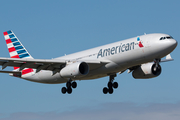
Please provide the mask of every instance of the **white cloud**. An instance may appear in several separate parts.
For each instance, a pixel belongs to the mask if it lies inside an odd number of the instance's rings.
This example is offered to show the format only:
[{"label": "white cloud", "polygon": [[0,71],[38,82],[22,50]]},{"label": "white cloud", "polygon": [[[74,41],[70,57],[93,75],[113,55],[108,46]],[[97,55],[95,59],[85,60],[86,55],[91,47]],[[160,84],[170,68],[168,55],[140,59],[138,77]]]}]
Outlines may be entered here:
[{"label": "white cloud", "polygon": [[83,108],[77,109],[73,111],[67,111],[59,113],[57,112],[44,112],[39,113],[27,112],[22,112],[10,114],[9,117],[3,118],[0,119],[1,120],[47,120],[51,119],[56,120],[67,120],[71,119],[76,120],[95,120],[99,119],[106,120],[150,120],[154,119],[161,120],[168,120],[170,119],[175,120],[179,120],[180,116],[180,103],[174,104],[160,104],[160,103],[141,106],[131,103],[105,103],[107,104],[102,104],[98,106],[95,108]]}]

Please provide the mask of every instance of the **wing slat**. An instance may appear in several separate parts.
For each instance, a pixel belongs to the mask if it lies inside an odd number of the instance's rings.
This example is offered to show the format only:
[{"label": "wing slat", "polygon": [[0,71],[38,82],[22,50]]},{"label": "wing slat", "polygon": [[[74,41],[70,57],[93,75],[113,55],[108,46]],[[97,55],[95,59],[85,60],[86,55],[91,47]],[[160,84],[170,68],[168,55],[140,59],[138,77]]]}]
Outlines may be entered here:
[{"label": "wing slat", "polygon": [[[14,58],[8,58],[0,57],[0,64],[2,67],[2,69],[4,69],[8,66],[15,67],[20,67],[20,71],[21,70],[25,68],[28,68],[37,69],[37,72],[41,70],[49,70],[54,71],[54,69],[61,69],[66,65],[67,61],[68,60],[58,59],[26,59],[22,58],[24,59]],[[109,63],[109,61],[105,61],[91,60],[84,60],[84,62],[85,62],[90,66],[91,70],[94,69],[95,69],[105,64]]]},{"label": "wing slat", "polygon": [[8,66],[16,67],[20,67],[20,71],[21,70],[24,68],[30,68],[37,69],[40,65],[43,66],[41,65],[45,66],[49,66],[53,65],[53,67],[48,67],[49,68],[47,69],[47,67],[43,67],[45,70],[53,70],[51,69],[57,68],[55,67],[63,64],[66,64],[65,60],[55,59],[50,60],[46,59],[24,59],[10,58],[6,58],[0,57],[0,66],[1,64],[3,69],[4,69]]}]

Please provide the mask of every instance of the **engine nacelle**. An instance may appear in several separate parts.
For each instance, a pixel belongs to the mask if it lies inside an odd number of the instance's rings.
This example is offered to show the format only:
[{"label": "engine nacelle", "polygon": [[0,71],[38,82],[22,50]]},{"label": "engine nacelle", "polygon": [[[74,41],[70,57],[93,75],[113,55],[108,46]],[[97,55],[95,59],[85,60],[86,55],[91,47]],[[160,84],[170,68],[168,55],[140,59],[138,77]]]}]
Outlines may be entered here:
[{"label": "engine nacelle", "polygon": [[81,77],[88,74],[89,72],[89,67],[87,63],[83,62],[76,62],[71,64],[70,64],[63,68],[60,72],[61,77],[66,78],[76,78]]},{"label": "engine nacelle", "polygon": [[135,79],[146,79],[156,77],[160,75],[161,73],[161,67],[159,64],[157,68],[156,65],[153,63],[148,63],[146,64],[142,64],[141,66],[134,70],[132,74]]}]

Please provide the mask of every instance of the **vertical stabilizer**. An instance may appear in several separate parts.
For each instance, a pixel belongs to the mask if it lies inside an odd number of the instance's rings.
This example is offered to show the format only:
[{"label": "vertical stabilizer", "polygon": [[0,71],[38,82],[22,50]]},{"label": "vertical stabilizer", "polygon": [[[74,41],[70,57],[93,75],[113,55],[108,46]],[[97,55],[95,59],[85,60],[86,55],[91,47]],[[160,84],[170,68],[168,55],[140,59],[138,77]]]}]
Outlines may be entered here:
[{"label": "vertical stabilizer", "polygon": [[10,30],[5,32],[4,33],[4,38],[5,38],[9,53],[11,58],[32,58],[32,57],[25,48],[13,32],[14,31]]},{"label": "vertical stabilizer", "polygon": [[[33,59],[33,58],[22,44],[13,32],[14,31],[11,30],[7,31],[3,33],[4,35],[5,40],[7,45],[8,50],[11,58],[17,58],[21,59],[26,58]],[[29,68],[24,68],[22,71],[22,75],[29,74],[27,73],[32,73],[33,71],[33,69]],[[14,65],[14,70],[21,70],[21,68],[19,67],[15,67]]]}]

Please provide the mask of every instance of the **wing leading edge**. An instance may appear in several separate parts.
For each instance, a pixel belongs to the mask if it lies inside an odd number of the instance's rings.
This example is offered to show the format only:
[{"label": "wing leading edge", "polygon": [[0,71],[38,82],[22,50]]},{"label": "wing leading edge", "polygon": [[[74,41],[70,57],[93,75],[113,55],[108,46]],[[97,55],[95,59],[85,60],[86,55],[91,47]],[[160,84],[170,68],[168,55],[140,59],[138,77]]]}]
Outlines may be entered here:
[{"label": "wing leading edge", "polygon": [[0,65],[2,65],[2,69],[5,69],[7,66],[20,67],[19,69],[21,70],[25,68],[29,68],[38,69],[40,66],[41,68],[41,70],[52,70],[56,68],[60,68],[60,66],[65,64],[66,63],[65,60],[59,60],[51,59],[53,60],[39,59],[27,59],[11,58],[6,58],[0,57]]},{"label": "wing leading edge", "polygon": [[[19,67],[19,71],[24,69],[25,68],[30,68],[38,70],[35,72],[39,72],[41,70],[47,70],[54,71],[56,69],[61,69],[66,66],[67,62],[66,60],[60,59],[26,59],[12,58],[8,58],[0,57],[0,65],[2,66],[2,70],[4,69],[8,66],[15,67]],[[86,62],[90,67],[99,64],[97,65],[102,65],[108,63],[108,61],[103,61],[93,60],[87,61],[89,60],[86,60],[82,62]]]}]

